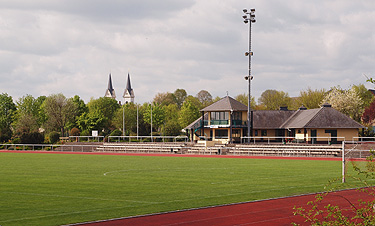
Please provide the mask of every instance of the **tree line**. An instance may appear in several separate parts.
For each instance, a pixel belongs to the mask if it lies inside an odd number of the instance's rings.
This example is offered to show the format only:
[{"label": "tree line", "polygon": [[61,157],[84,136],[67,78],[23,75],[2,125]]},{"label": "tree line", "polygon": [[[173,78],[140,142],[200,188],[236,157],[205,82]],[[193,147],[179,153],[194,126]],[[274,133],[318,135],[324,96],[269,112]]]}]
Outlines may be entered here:
[{"label": "tree line", "polygon": [[[188,95],[184,89],[177,89],[172,93],[168,92],[156,94],[151,103],[136,104],[130,103],[122,105],[114,99],[106,97],[91,99],[87,104],[77,95],[71,98],[65,97],[62,93],[42,96],[36,98],[31,95],[26,95],[15,101],[6,93],[0,94],[0,142],[27,143],[55,143],[60,136],[89,136],[93,130],[97,130],[101,136],[114,135],[147,136],[151,134],[167,136],[176,136],[181,134],[183,129],[202,115],[199,110],[221,99],[217,97],[213,98],[208,91],[202,90],[195,95]],[[289,97],[288,93],[275,90],[265,90],[256,102],[254,97],[251,98],[251,110],[277,110],[281,107],[286,107],[290,110],[295,110],[302,106],[309,109],[318,108],[325,103],[329,103],[336,109],[357,121],[369,125],[375,120],[375,105],[373,94],[366,89],[364,84],[354,85],[346,90],[339,87],[333,87],[329,90],[321,89],[312,90],[311,88],[301,91],[299,97]],[[247,106],[248,100],[248,94],[239,94],[234,98]],[[125,122],[125,129],[123,132],[123,118]]]}]

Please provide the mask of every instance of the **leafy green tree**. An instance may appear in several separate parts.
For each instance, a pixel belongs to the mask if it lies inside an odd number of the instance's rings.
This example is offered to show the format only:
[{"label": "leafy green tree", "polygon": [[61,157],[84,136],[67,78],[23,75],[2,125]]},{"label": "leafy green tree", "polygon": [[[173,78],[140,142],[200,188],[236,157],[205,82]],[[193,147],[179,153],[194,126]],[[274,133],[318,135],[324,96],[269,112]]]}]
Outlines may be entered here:
[{"label": "leafy green tree", "polygon": [[74,120],[77,114],[77,110],[76,106],[71,99],[67,99],[64,95],[60,93],[61,94],[53,94],[47,97],[42,106],[46,115],[47,119],[46,123],[47,127],[50,131],[56,131],[60,130],[62,135],[64,135],[65,130],[68,123]]},{"label": "leafy green tree", "polygon": [[175,136],[179,135],[182,128],[181,127],[178,120],[179,113],[179,109],[177,105],[178,104],[171,104],[167,106],[164,106],[164,109],[166,117],[165,123],[163,127],[163,135],[170,136]]},{"label": "leafy green tree", "polygon": [[304,106],[309,109],[320,108],[322,102],[326,94],[326,90],[324,89],[319,89],[313,90],[309,87],[307,90],[301,91],[300,92],[300,96],[296,99],[294,109],[297,109],[303,105]]},{"label": "leafy green tree", "polygon": [[41,107],[45,99],[41,98],[36,99],[31,95],[26,95],[22,97],[17,101],[16,100],[17,110],[15,116],[15,120],[13,126],[16,132],[19,136],[22,134],[26,134],[38,131],[41,126],[42,122],[44,121],[43,117],[44,117],[41,111]]},{"label": "leafy green tree", "polygon": [[201,110],[203,107],[202,103],[200,102],[198,98],[191,95],[190,95],[186,97],[184,103],[186,102],[190,102],[192,104],[199,110]]},{"label": "leafy green tree", "polygon": [[355,120],[359,122],[364,111],[363,107],[363,102],[362,100],[354,88],[352,88],[349,90],[344,90],[339,87],[333,87],[327,94],[323,100],[321,104],[328,103],[332,105],[332,107]]},{"label": "leafy green tree", "polygon": [[79,117],[85,113],[88,113],[89,110],[88,107],[82,99],[77,95],[76,95],[72,98],[70,98],[71,100],[74,104],[76,108],[76,115],[75,120],[70,121],[67,126],[68,129],[70,129],[74,128],[79,127],[78,123]]},{"label": "leafy green tree", "polygon": [[374,99],[374,95],[362,84],[358,84],[360,85],[353,85],[352,87],[361,99],[363,101],[363,105],[362,107],[363,109],[367,107],[372,103]]},{"label": "leafy green tree", "polygon": [[151,105],[148,105],[148,106],[143,116],[146,123],[151,124],[151,114],[152,116],[152,122],[153,128],[154,128],[159,132],[160,132],[161,126],[164,124],[166,115],[165,116],[165,111],[163,107],[156,103],[152,105],[152,111],[151,109]]},{"label": "leafy green tree", "polygon": [[258,100],[259,104],[264,105],[266,110],[277,110],[281,107],[289,107],[291,103],[291,99],[288,94],[282,91],[272,90],[267,90],[262,93],[260,98]]},{"label": "leafy green tree", "polygon": [[199,110],[194,104],[189,101],[185,101],[181,109],[179,117],[179,122],[182,128],[184,128],[197,119],[201,116]]},{"label": "leafy green tree", "polygon": [[[235,99],[245,105],[248,106],[248,94],[240,94],[236,96]],[[255,99],[252,95],[251,100],[251,108],[252,110],[256,109],[256,104]]]},{"label": "leafy green tree", "polygon": [[187,96],[187,92],[183,89],[176,89],[174,93],[173,94],[175,98],[175,101],[179,109],[181,108],[183,103],[185,100]]},{"label": "leafy green tree", "polygon": [[[116,128],[122,131],[123,129],[123,117],[124,115],[125,123],[125,135],[132,135],[136,134],[137,130],[137,105],[133,103],[129,103],[122,106],[117,110],[114,118],[113,119],[113,123],[115,127]],[[138,114],[138,119],[139,117],[139,112]]]},{"label": "leafy green tree", "polygon": [[0,94],[0,141],[5,142],[3,141],[8,141],[11,137],[12,136],[11,125],[13,121],[13,117],[15,113],[16,110],[16,106],[13,101],[12,97],[5,93],[1,93],[3,94]]}]

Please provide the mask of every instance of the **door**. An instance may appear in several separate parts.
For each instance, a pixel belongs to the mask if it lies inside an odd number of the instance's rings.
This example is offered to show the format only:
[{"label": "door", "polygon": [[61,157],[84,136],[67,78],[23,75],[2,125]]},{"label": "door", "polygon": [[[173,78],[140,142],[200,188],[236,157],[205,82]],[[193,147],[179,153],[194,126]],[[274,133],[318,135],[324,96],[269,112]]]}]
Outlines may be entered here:
[{"label": "door", "polygon": [[317,135],[317,130],[315,129],[316,130],[311,130],[311,138],[312,144],[316,144],[317,142],[317,137],[316,139]]}]

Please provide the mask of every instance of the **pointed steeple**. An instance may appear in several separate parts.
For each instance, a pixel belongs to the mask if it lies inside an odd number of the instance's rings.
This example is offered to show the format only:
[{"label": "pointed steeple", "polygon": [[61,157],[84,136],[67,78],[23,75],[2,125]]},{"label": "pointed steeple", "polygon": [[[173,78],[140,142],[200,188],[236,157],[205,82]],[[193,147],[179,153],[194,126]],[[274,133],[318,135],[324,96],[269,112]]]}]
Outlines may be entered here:
[{"label": "pointed steeple", "polygon": [[125,101],[125,103],[131,102],[134,103],[134,96],[135,98],[134,92],[131,86],[130,78],[130,74],[128,73],[127,81],[125,90],[123,96],[123,97]]},{"label": "pointed steeple", "polygon": [[109,97],[114,99],[116,98],[115,91],[112,84],[111,73],[109,75],[108,87],[105,93],[105,97]]}]

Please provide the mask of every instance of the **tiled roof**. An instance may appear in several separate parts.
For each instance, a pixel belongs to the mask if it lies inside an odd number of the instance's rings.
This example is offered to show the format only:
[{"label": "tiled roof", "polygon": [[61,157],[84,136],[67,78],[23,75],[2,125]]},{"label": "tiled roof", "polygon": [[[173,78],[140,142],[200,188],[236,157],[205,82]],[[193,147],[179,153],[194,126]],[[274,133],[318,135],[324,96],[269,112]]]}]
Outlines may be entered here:
[{"label": "tiled roof", "polygon": [[253,128],[256,129],[277,129],[281,127],[281,125],[296,111],[274,110],[261,110],[257,111],[253,111]]},{"label": "tiled roof", "polygon": [[247,106],[232,98],[228,96],[226,96],[218,101],[206,107],[199,111],[207,112],[220,111],[247,111]]}]

